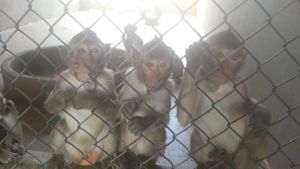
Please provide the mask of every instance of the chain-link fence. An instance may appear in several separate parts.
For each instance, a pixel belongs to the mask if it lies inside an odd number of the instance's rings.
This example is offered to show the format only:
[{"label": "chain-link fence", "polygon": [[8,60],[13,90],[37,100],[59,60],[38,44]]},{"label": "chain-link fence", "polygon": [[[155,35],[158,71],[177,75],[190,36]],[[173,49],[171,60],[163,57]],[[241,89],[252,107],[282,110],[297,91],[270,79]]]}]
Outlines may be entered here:
[{"label": "chain-link fence", "polygon": [[[1,143],[0,162],[3,168],[33,168],[52,167],[48,164],[64,164],[68,167],[75,168],[76,164],[96,166],[95,160],[101,160],[101,168],[124,168],[125,164],[131,168],[135,163],[142,167],[154,168],[150,163],[155,161],[156,165],[165,168],[225,168],[224,162],[227,168],[236,168],[233,158],[236,152],[216,148],[207,155],[206,163],[200,160],[196,154],[205,154],[206,146],[218,147],[225,142],[240,147],[248,144],[250,153],[256,147],[246,141],[252,140],[239,132],[240,127],[233,126],[248,117],[247,115],[229,119],[225,113],[227,109],[218,107],[219,103],[229,103],[227,95],[216,101],[198,85],[202,83],[196,77],[197,71],[190,74],[186,50],[194,42],[205,41],[218,32],[230,29],[239,40],[246,56],[239,73],[244,77],[236,83],[231,79],[234,84],[232,91],[242,96],[239,100],[243,100],[243,94],[238,91],[241,86],[247,84],[248,96],[257,100],[255,106],[264,104],[271,117],[268,131],[264,133],[268,139],[267,144],[259,149],[267,148],[264,153],[256,156],[247,156],[261,168],[282,169],[288,168],[300,168],[299,152],[300,118],[299,112],[300,98],[300,81],[299,77],[300,67],[300,21],[300,3],[296,0],[165,0],[158,1],[82,0],[56,0],[52,1],[40,0],[5,0],[0,2],[0,43],[1,47],[0,52],[1,73],[3,78],[0,111],[0,129]],[[114,71],[117,78],[114,95],[109,97],[110,103],[105,102],[117,114],[109,117],[97,114],[97,108],[83,113],[69,108],[53,113],[45,110],[44,103],[58,80],[68,83],[78,91],[88,82],[84,80],[77,86],[68,80],[63,72],[66,68],[61,51],[75,35],[86,29],[92,29],[104,43],[110,43],[110,48],[106,54],[109,59],[107,66]],[[131,84],[132,72],[128,73],[127,69],[131,63],[127,60],[129,55],[124,46],[124,27],[129,24],[135,25],[139,36],[145,44],[156,36],[172,49],[184,65],[184,76],[176,79],[178,84],[187,87],[178,87],[173,92],[166,85],[156,93],[149,91],[142,93],[138,82]],[[132,137],[128,132],[132,132],[130,125],[133,120],[124,116],[121,109],[128,104],[131,111],[141,108],[142,114],[135,119],[139,123],[150,124]],[[202,103],[198,95],[210,98],[208,109],[204,114],[197,114],[202,108],[192,109]],[[183,116],[190,118],[188,125],[181,127],[182,119],[178,119],[177,111],[180,106],[185,110]],[[186,89],[194,95],[186,103],[182,103],[181,93]],[[140,118],[152,114],[143,112],[154,112],[161,111],[162,115],[153,114],[158,121],[149,118]],[[231,131],[231,139],[222,139],[217,143],[222,134]],[[205,145],[192,146],[194,140],[204,139]],[[95,99],[90,101],[91,94],[79,102],[93,104]],[[214,127],[226,126],[222,131],[212,132]],[[103,97],[93,106],[102,108]],[[89,152],[82,152],[83,144],[87,144]],[[135,94],[134,100],[128,96],[131,91]],[[209,115],[214,113],[218,115],[205,118],[205,114]],[[203,122],[209,126],[203,132]],[[186,75],[193,78],[188,84]],[[102,83],[91,82],[97,86],[103,86]],[[195,116],[188,110],[196,110]],[[55,102],[53,108],[60,107]],[[217,117],[216,122],[209,120]],[[130,99],[122,100],[127,95]],[[159,106],[168,108],[160,110]],[[215,84],[209,84],[213,89]],[[52,159],[54,153],[56,158]]]}]

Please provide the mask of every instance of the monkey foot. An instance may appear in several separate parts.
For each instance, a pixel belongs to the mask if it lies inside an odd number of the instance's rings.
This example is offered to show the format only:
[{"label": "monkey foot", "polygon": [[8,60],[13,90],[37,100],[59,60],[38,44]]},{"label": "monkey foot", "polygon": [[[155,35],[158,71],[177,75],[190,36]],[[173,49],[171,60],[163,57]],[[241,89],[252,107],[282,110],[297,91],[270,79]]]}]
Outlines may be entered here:
[{"label": "monkey foot", "polygon": [[204,163],[202,168],[207,169],[217,169],[224,164],[225,157],[226,155],[226,151],[222,149],[215,149],[208,153],[210,154],[208,155],[211,160]]},{"label": "monkey foot", "polygon": [[97,156],[96,152],[92,151],[90,152],[84,155],[86,156],[82,157],[82,154],[79,152],[73,156],[73,162],[78,165],[83,166],[88,166],[96,163],[97,161]]},{"label": "monkey foot", "polygon": [[208,156],[209,156],[210,159],[215,162],[224,161],[226,155],[226,151],[222,149],[215,149],[211,151],[210,151]]}]

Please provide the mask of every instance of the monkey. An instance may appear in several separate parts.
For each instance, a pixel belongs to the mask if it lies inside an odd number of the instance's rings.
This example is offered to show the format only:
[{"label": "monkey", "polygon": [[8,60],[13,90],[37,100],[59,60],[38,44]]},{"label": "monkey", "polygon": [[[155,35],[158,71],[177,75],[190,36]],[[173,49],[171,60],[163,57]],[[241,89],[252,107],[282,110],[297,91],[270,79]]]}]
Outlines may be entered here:
[{"label": "monkey", "polygon": [[[136,33],[137,29],[138,28],[134,25],[129,24],[125,26],[124,30],[124,34],[122,35],[122,39],[124,46],[126,50],[127,60],[126,65],[124,70],[126,71],[130,66],[132,66],[131,60],[132,60],[131,56],[133,52],[133,50],[137,50],[138,51],[142,50],[144,44],[142,38]],[[181,59],[177,56],[175,57],[174,58],[173,65],[171,73],[171,77],[176,83],[178,87],[181,82],[181,81],[183,74],[183,63]]]},{"label": "monkey", "polygon": [[116,124],[117,120],[118,106],[115,101],[114,84],[114,74],[112,70],[105,68],[106,60],[106,54],[109,49],[109,45],[103,43],[93,30],[87,29],[73,36],[67,47],[61,47],[61,53],[62,59],[66,61],[67,69],[60,73],[53,89],[45,101],[44,106],[48,113],[54,114],[52,120],[48,123],[54,127],[49,136],[49,141],[50,147],[53,152],[53,156],[45,166],[50,169],[55,168],[64,168],[64,161],[69,165],[87,166],[94,165],[101,167],[106,167],[108,160],[115,154],[117,146],[117,131]]},{"label": "monkey", "polygon": [[24,154],[24,148],[22,130],[20,122],[16,121],[18,120],[18,112],[14,103],[14,102],[3,97],[3,96],[0,92],[0,100],[1,98],[0,105],[0,150],[1,148],[0,157],[0,164],[3,165],[7,164],[11,162],[17,162],[22,159],[22,158]]},{"label": "monkey", "polygon": [[230,30],[226,30],[213,35],[206,40],[202,40],[191,45],[186,51],[186,57],[187,63],[179,93],[177,104],[177,117],[181,126],[185,127],[191,125],[193,129],[191,136],[190,147],[191,155],[198,164],[199,169],[217,168],[218,169],[227,169],[231,168],[238,169],[258,169],[260,165],[255,161],[265,155],[268,142],[268,128],[270,125],[270,114],[264,106],[260,104],[254,99],[249,97],[246,84],[241,80],[243,79],[238,73],[244,61],[246,54],[242,47],[242,43],[234,33]]},{"label": "monkey", "polygon": [[165,128],[169,120],[169,112],[171,108],[171,98],[173,94],[175,83],[170,77],[173,67],[175,54],[174,51],[158,38],[154,38],[143,46],[140,51],[133,48],[132,55],[132,66],[126,72],[124,83],[119,93],[119,98],[120,110],[122,118],[120,126],[120,137],[119,152],[125,152],[123,156],[126,163],[123,168],[134,169],[143,167],[154,168],[159,168],[155,163],[158,156],[163,153],[166,139],[166,133]]}]

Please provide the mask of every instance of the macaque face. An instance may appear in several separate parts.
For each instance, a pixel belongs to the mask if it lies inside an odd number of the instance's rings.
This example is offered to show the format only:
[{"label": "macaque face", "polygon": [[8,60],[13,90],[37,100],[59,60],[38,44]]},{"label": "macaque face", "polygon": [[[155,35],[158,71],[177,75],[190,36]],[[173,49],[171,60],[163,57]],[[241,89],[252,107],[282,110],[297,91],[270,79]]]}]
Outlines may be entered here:
[{"label": "macaque face", "polygon": [[171,65],[170,61],[166,58],[160,57],[162,58],[157,58],[145,59],[143,64],[142,67],[144,75],[145,80],[144,82],[148,89],[152,91],[155,91],[160,88],[165,79],[169,76],[171,69]]},{"label": "macaque face", "polygon": [[226,76],[233,77],[237,71],[240,67],[244,59],[244,55],[242,53],[240,49],[233,49],[218,47],[212,47],[211,50],[211,54],[210,58],[206,59],[206,62],[204,68],[205,72],[211,75],[222,74]]},{"label": "macaque face", "polygon": [[228,75],[231,77],[235,74],[240,67],[244,59],[240,50],[235,50],[223,48],[222,51],[224,59],[225,58],[222,64],[223,71]]},{"label": "macaque face", "polygon": [[71,69],[77,73],[82,74],[87,74],[96,70],[99,65],[98,66],[99,63],[104,62],[104,50],[97,45],[95,45],[81,44],[73,50],[72,55],[69,60],[68,63],[68,65]]}]

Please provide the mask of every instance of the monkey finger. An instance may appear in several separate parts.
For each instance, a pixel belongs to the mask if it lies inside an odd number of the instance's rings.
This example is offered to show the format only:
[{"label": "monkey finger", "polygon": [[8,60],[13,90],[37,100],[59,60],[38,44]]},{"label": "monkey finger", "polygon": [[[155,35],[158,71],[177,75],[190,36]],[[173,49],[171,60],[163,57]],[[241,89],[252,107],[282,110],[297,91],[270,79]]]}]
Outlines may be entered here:
[{"label": "monkey finger", "polygon": [[129,119],[128,126],[129,131],[130,130],[134,130],[136,127],[136,123],[130,120]]},{"label": "monkey finger", "polygon": [[249,128],[253,130],[252,131],[256,134],[254,135],[261,135],[266,134],[266,133],[268,130],[268,126],[262,123],[260,123],[256,122],[256,123],[249,124]]},{"label": "monkey finger", "polygon": [[126,104],[121,108],[123,113],[125,116],[125,117],[130,118],[134,113],[135,112],[138,110],[138,103],[136,102],[130,102]]},{"label": "monkey finger", "polygon": [[127,109],[123,109],[122,113],[123,113],[124,116],[128,119],[132,118],[131,117],[134,113],[131,111]]},{"label": "monkey finger", "polygon": [[24,145],[17,143],[15,143],[11,145],[10,148],[11,151],[19,154],[23,154],[24,152]]},{"label": "monkey finger", "polygon": [[141,134],[141,133],[143,130],[142,124],[139,123],[142,121],[139,121],[138,117],[133,117],[136,119],[132,120],[129,120],[128,124],[128,128],[130,131],[132,133],[136,135]]},{"label": "monkey finger", "polygon": [[129,126],[128,128],[131,133],[135,135],[137,135],[138,134],[140,130],[139,131],[136,127],[135,129],[135,126]]},{"label": "monkey finger", "polygon": [[142,132],[143,131],[136,129],[132,129],[134,130],[130,130],[132,134],[136,135],[140,135]]},{"label": "monkey finger", "polygon": [[16,159],[14,160],[18,160],[21,159],[24,153],[24,146],[18,143],[15,143],[10,146],[9,147],[9,151],[12,157]]}]

